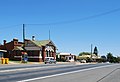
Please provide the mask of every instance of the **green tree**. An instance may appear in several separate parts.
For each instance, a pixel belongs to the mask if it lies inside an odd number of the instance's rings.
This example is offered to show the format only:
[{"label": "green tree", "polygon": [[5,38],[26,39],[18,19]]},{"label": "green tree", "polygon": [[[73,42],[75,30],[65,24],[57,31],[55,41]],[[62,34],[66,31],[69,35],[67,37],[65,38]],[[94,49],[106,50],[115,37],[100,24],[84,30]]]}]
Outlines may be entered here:
[{"label": "green tree", "polygon": [[79,55],[79,56],[86,55],[92,55],[88,52],[81,52]]},{"label": "green tree", "polygon": [[120,63],[120,57],[115,57],[111,54],[113,53],[108,53],[107,56],[107,61],[109,61],[111,63]]},{"label": "green tree", "polygon": [[94,55],[98,56],[98,50],[96,46],[95,46],[93,54],[96,54]]},{"label": "green tree", "polygon": [[120,57],[117,57],[117,63],[120,63]]},{"label": "green tree", "polygon": [[112,55],[112,53],[108,53],[107,56],[107,61],[109,61],[111,63],[117,63],[117,58]]}]

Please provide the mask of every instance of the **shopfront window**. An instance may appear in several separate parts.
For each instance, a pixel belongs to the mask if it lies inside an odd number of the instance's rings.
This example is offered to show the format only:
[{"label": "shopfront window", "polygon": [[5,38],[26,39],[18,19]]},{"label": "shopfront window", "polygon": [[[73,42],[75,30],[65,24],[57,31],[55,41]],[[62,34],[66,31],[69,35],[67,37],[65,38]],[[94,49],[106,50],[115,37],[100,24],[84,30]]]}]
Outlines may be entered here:
[{"label": "shopfront window", "polygon": [[0,52],[0,58],[4,57],[3,56],[3,52]]}]

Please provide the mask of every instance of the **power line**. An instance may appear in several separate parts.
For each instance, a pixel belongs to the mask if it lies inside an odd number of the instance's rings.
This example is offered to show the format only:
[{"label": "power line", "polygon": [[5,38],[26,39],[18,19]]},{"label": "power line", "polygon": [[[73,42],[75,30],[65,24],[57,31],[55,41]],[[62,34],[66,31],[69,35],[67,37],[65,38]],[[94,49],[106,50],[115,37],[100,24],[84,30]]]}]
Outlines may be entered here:
[{"label": "power line", "polygon": [[86,17],[74,20],[66,21],[57,22],[53,23],[49,23],[39,24],[25,24],[28,25],[39,25],[44,26],[51,25],[55,25],[66,24],[78,22],[91,19],[99,17],[113,13],[120,11],[120,8],[118,8],[113,10],[112,10],[98,14]]},{"label": "power line", "polygon": [[[106,15],[120,11],[120,8],[119,8],[112,10],[98,14],[86,17],[78,19],[68,21],[64,21],[58,22],[50,23],[36,24],[24,24],[27,25],[36,25],[41,26],[39,25],[43,26],[54,25],[66,24],[78,22],[91,19],[95,18]],[[18,26],[22,26],[22,24],[16,24],[18,25],[14,25],[3,27],[0,26],[0,29],[4,29],[17,27]]]},{"label": "power line", "polygon": [[22,26],[22,24],[18,24],[16,25],[6,26],[4,27],[0,26],[0,29],[4,29],[13,28],[20,26]]}]

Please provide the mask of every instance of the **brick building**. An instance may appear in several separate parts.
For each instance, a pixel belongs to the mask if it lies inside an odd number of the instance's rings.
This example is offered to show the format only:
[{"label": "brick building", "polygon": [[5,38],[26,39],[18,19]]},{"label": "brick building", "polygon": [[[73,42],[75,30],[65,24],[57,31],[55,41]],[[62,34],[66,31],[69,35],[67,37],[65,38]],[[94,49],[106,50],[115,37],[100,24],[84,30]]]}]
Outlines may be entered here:
[{"label": "brick building", "polygon": [[45,59],[45,57],[54,57],[55,60],[56,58],[56,47],[54,43],[50,40],[40,40],[42,41],[31,40],[25,39],[25,44],[24,48],[28,54],[28,60],[30,61],[34,61],[43,62]]},{"label": "brick building", "polygon": [[0,45],[0,49],[2,50],[6,50],[7,52],[4,56],[5,58],[9,58],[11,60],[16,60],[20,61],[22,57],[22,52],[27,52],[28,56],[28,61],[39,62],[44,62],[46,56],[47,57],[54,57],[55,60],[56,58],[56,47],[52,41],[50,40],[46,40],[38,41],[25,39],[25,41],[24,39],[25,43],[21,42],[18,42],[18,39],[13,39],[12,41],[7,43],[5,39],[3,45]]},{"label": "brick building", "polygon": [[3,45],[0,45],[0,49],[5,50],[8,52],[3,56],[6,58],[8,58],[12,60],[21,60],[21,52],[25,50],[22,48],[24,44],[23,42],[18,42],[18,39],[13,39],[12,41],[7,43],[7,42],[5,39]]}]

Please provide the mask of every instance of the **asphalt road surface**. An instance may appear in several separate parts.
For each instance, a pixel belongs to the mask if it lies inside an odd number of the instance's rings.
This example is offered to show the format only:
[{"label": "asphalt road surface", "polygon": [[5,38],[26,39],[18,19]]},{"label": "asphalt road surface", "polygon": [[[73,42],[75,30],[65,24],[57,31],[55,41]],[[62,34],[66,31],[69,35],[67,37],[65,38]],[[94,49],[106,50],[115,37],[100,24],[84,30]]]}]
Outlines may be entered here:
[{"label": "asphalt road surface", "polygon": [[55,64],[49,65],[51,64],[45,65],[31,65],[23,64],[21,65],[0,65],[0,82],[32,82],[67,82],[71,81],[76,82],[120,82],[120,65],[118,64],[93,64],[77,65],[71,64],[59,65]]}]

